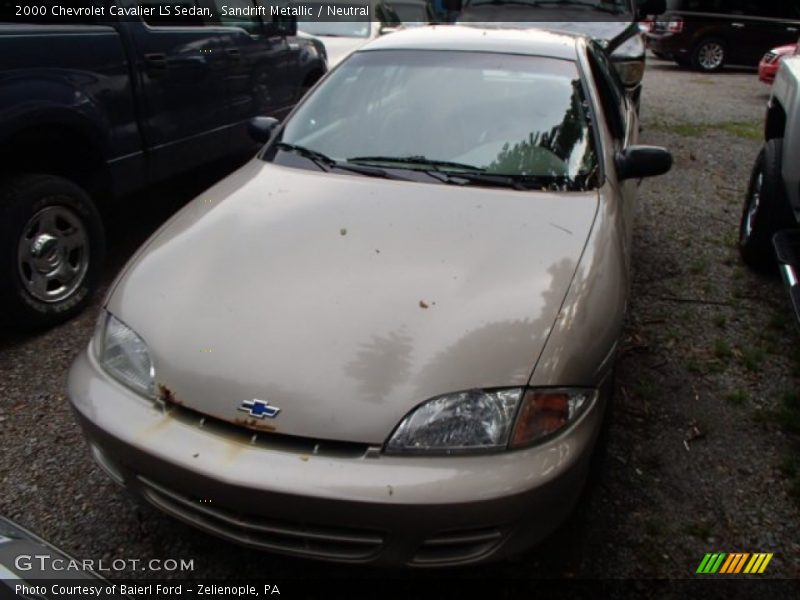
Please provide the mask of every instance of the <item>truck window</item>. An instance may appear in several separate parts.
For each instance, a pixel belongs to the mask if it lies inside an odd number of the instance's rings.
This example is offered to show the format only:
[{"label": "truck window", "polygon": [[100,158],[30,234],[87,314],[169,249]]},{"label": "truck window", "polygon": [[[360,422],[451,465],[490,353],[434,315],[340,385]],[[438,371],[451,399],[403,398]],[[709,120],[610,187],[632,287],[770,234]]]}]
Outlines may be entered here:
[{"label": "truck window", "polygon": [[215,11],[222,25],[242,28],[252,35],[261,35],[263,31],[262,23],[260,18],[255,11],[255,5],[253,0],[213,0]]},{"label": "truck window", "polygon": [[136,3],[142,7],[152,8],[152,14],[141,17],[146,24],[152,27],[201,27],[207,25],[201,13],[197,0],[141,0]]},{"label": "truck window", "polygon": [[[102,15],[96,14],[104,3],[94,0],[78,0],[68,3],[58,0],[38,0],[34,2],[20,2],[20,0],[0,0],[0,22],[12,23],[63,24],[77,25],[96,24],[102,19]],[[58,10],[66,6],[69,10]]]}]

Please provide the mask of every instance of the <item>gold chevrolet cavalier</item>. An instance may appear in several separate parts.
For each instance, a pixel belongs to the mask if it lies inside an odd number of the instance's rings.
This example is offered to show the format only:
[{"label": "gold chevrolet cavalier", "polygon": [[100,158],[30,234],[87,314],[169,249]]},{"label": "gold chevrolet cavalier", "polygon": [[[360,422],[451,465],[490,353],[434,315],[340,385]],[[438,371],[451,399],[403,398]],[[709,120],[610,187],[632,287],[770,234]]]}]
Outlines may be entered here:
[{"label": "gold chevrolet cavalier", "polygon": [[628,297],[631,232],[637,180],[669,171],[672,157],[663,149],[636,145],[638,119],[606,54],[589,39],[560,33],[447,26],[415,28],[379,39],[361,48],[320,81],[282,124],[262,117],[251,124],[252,133],[266,143],[257,157],[183,208],[136,253],[110,290],[92,341],[70,370],[69,396],[95,459],[111,478],[170,515],[227,540],[264,550],[341,562],[423,566],[456,565],[496,559],[522,551],[552,532],[567,516],[579,496],[612,389],[611,376]]}]

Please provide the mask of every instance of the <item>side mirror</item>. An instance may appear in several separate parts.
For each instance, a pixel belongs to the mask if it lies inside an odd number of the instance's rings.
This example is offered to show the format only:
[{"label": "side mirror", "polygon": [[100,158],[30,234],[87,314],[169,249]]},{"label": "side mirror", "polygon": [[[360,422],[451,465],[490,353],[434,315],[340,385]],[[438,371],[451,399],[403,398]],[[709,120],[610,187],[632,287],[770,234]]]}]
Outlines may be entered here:
[{"label": "side mirror", "polygon": [[616,159],[616,167],[618,176],[620,180],[645,178],[663,175],[671,169],[673,162],[672,154],[664,148],[652,146],[630,146],[619,154]]},{"label": "side mirror", "polygon": [[279,34],[285,36],[295,36],[297,33],[297,19],[293,16],[289,17],[277,16],[273,20],[273,29]]},{"label": "side mirror", "polygon": [[267,142],[279,124],[279,120],[273,117],[257,116],[251,119],[248,124],[248,132],[251,138],[255,141],[262,144]]},{"label": "side mirror", "polygon": [[637,0],[637,18],[641,19],[649,15],[660,15],[667,11],[667,7],[666,0]]}]

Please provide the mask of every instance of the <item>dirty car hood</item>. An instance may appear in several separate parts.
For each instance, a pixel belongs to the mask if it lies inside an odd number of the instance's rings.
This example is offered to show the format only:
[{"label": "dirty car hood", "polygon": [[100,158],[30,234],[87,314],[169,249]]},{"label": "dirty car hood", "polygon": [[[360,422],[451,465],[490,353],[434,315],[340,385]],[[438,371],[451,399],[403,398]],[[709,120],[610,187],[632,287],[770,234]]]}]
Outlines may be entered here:
[{"label": "dirty car hood", "polygon": [[[255,160],[193,201],[157,232],[131,262],[109,299],[108,309],[139,333],[151,349],[158,384],[178,403],[198,412],[250,427],[315,438],[381,444],[409,409],[432,397],[457,390],[525,385],[550,331],[577,266],[597,211],[598,193],[547,193],[405,182],[281,167]],[[241,402],[258,398],[280,408],[277,418],[248,421]]]}]

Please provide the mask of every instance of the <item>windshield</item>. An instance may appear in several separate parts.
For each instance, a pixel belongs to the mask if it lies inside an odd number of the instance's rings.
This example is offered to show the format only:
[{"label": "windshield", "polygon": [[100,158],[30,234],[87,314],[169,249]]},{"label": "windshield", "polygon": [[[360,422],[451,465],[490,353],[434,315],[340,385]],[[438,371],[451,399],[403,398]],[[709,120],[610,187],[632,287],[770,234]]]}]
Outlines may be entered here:
[{"label": "windshield", "polygon": [[395,168],[425,169],[438,162],[437,171],[540,178],[583,189],[596,168],[596,159],[579,76],[575,62],[541,57],[478,52],[389,50],[356,53],[332,73],[299,108],[286,124],[280,141],[315,151],[337,161],[357,161]]},{"label": "windshield", "polygon": [[510,4],[546,8],[550,9],[562,7],[591,9],[614,14],[630,13],[630,7],[629,0],[465,0],[464,5],[465,8],[472,6],[497,5]]},{"label": "windshield", "polygon": [[[313,17],[303,18],[298,19],[297,26],[300,31],[315,36],[350,37],[368,38],[370,33],[370,16],[351,15],[353,4],[348,5],[325,2],[326,3],[309,3]],[[321,19],[317,18],[319,8],[323,11]]]}]

